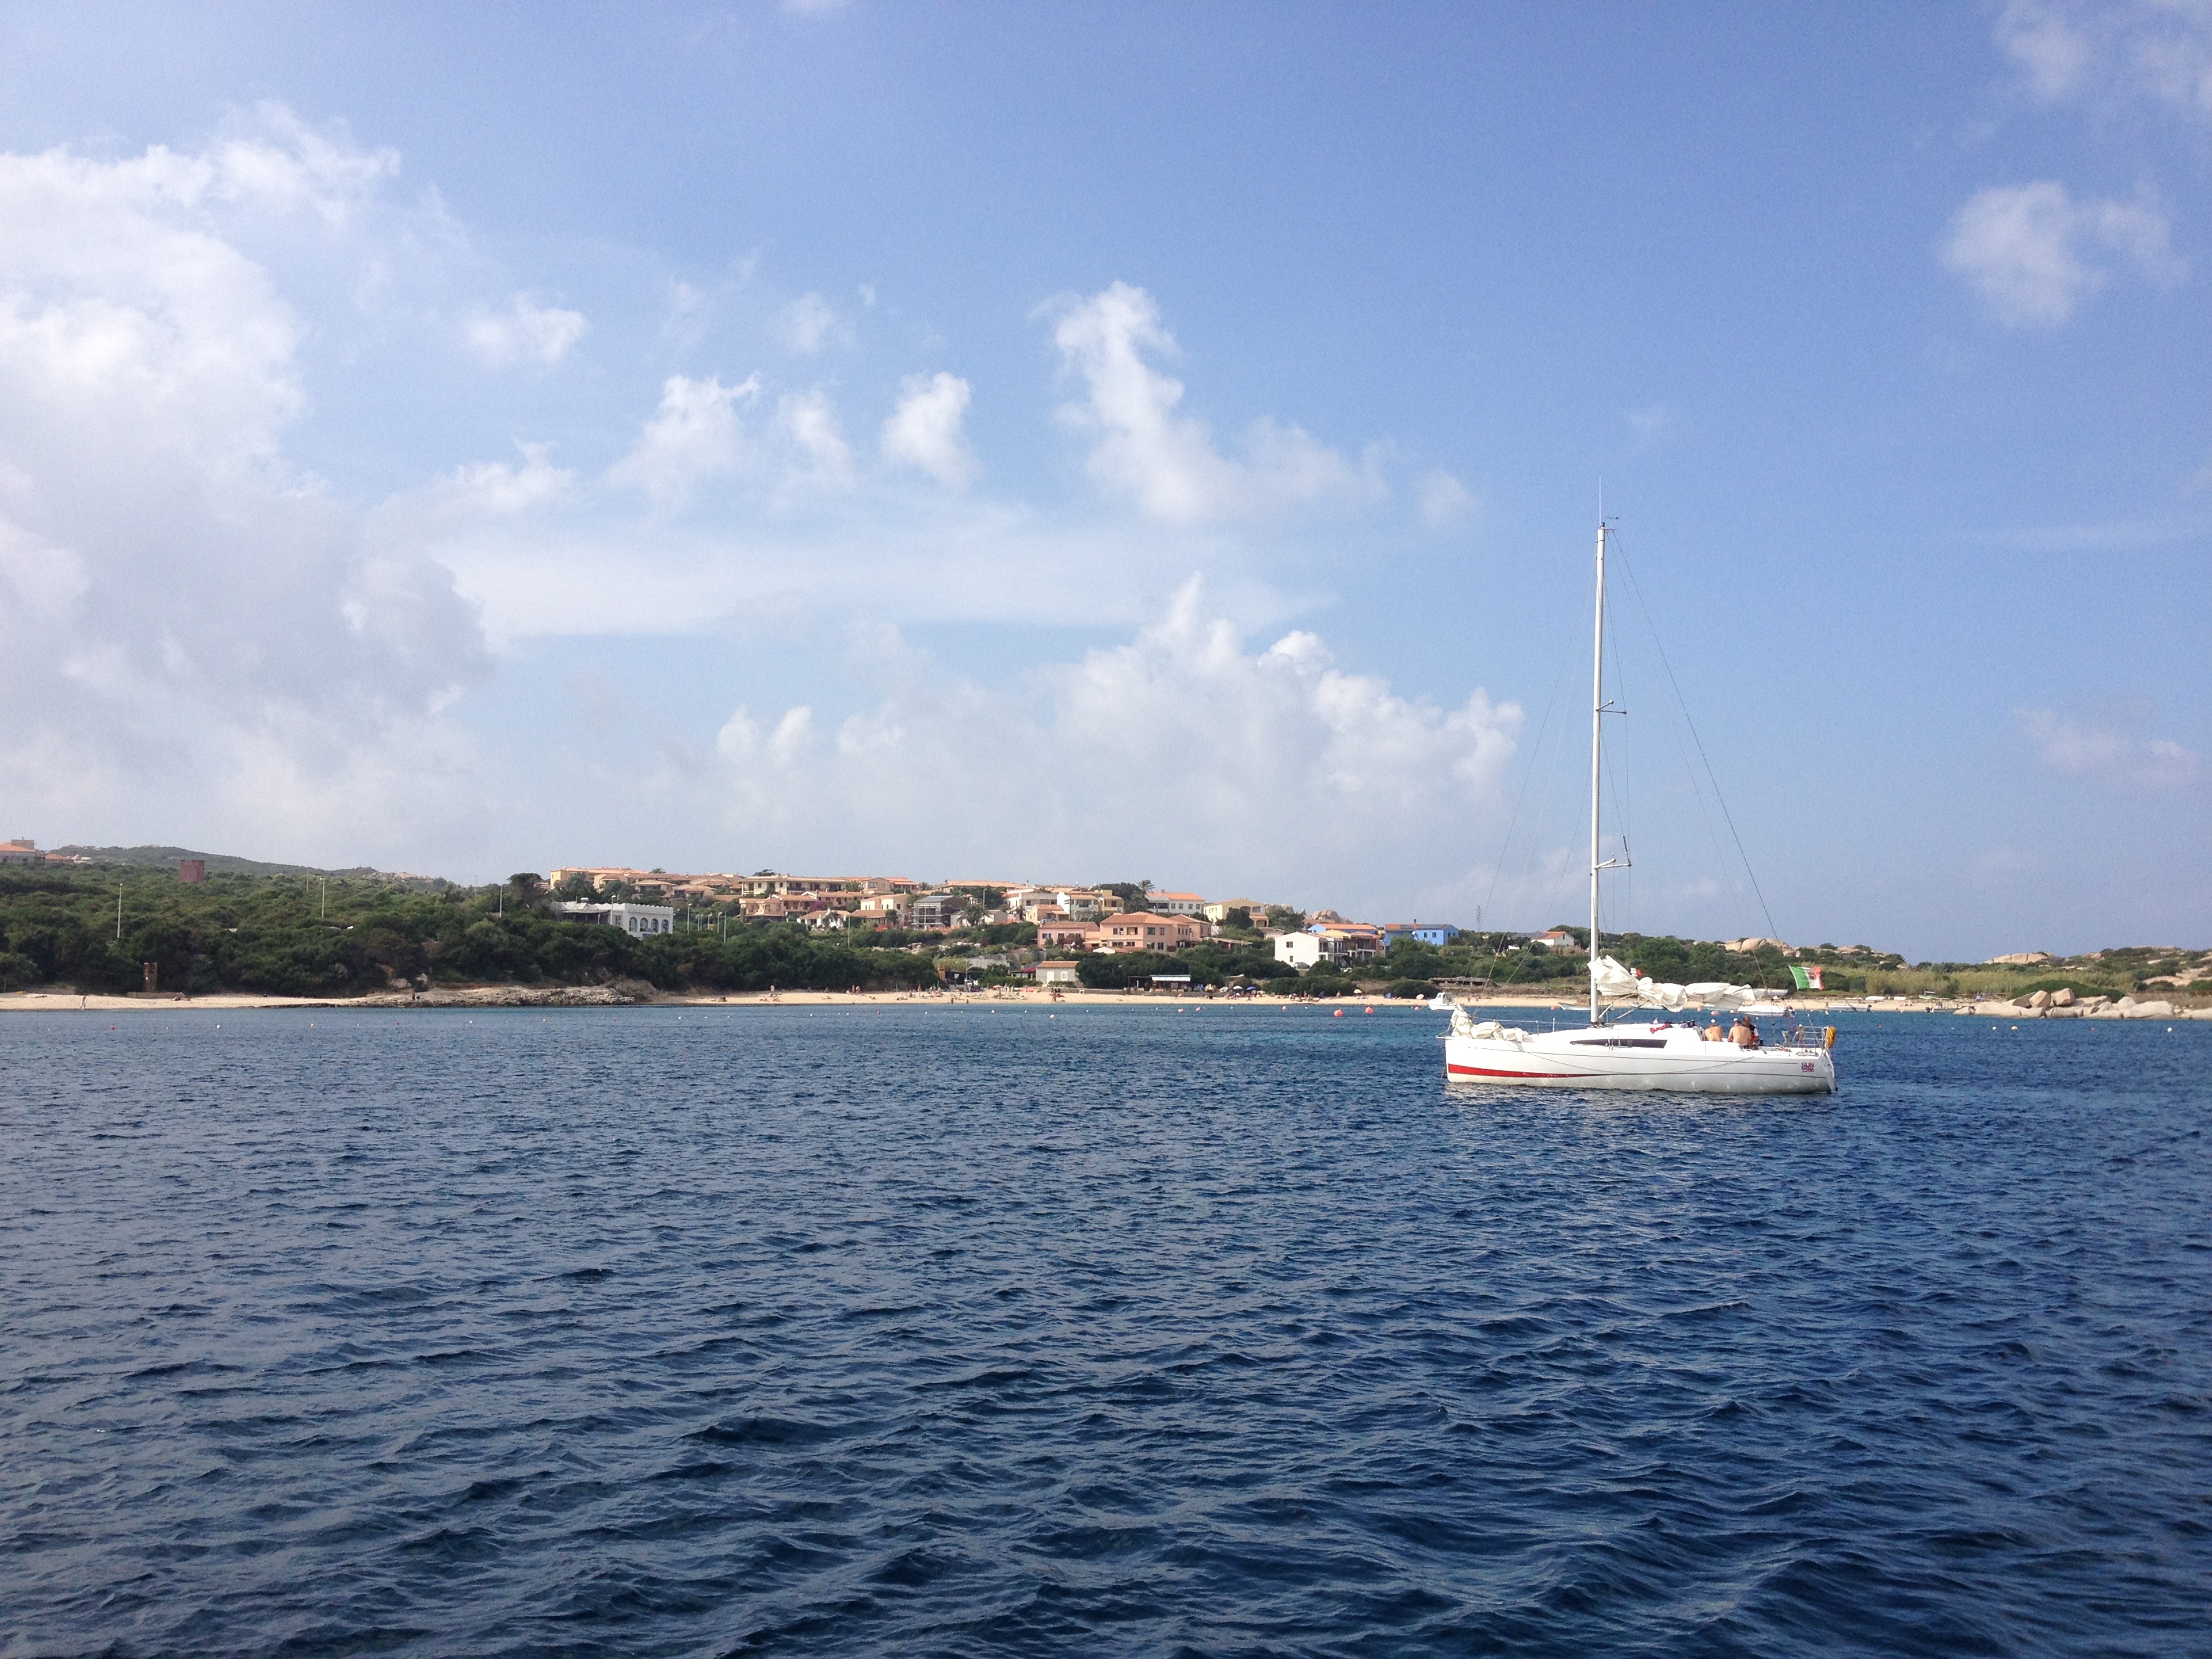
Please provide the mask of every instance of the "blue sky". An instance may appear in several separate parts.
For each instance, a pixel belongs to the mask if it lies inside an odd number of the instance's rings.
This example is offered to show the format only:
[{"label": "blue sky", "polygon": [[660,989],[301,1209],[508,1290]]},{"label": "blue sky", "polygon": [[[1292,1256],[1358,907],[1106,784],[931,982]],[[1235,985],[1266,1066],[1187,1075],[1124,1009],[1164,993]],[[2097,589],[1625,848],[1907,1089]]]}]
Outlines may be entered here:
[{"label": "blue sky", "polygon": [[[1121,877],[1387,915],[1543,925],[1576,914],[1589,549],[1601,487],[1641,599],[1621,598],[1614,817],[1636,860],[1611,899],[1613,926],[1881,944],[1929,958],[2205,939],[2212,377],[2212,8],[2191,0],[1929,7],[937,7],[859,1],[798,7],[0,7],[0,831],[489,876],[575,861],[1093,880]],[[1759,883],[1753,894],[1668,689],[1672,672]]]}]

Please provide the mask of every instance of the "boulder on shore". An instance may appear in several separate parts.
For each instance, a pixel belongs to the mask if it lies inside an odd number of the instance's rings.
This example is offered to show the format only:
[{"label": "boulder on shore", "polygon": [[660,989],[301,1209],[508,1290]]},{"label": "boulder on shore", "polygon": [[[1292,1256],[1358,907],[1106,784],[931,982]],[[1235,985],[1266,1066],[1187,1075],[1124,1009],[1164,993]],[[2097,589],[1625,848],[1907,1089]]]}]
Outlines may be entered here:
[{"label": "boulder on shore", "polygon": [[2049,1007],[2052,1001],[2051,993],[2047,990],[2038,990],[2028,998],[2027,1006],[2031,1008],[2040,1010]]}]

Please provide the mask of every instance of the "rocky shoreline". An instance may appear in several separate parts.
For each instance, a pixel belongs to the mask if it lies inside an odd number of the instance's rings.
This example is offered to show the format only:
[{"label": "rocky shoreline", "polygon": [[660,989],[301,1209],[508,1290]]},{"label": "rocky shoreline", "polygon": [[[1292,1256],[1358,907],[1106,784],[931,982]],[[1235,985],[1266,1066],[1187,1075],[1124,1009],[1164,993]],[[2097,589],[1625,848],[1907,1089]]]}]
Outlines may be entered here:
[{"label": "rocky shoreline", "polygon": [[633,1006],[659,1000],[659,994],[648,982],[622,979],[605,985],[545,988],[501,986],[451,988],[435,988],[417,992],[392,993],[350,1000],[340,1006],[356,1007],[418,1007],[438,1008],[485,1007],[574,1007]]},{"label": "rocky shoreline", "polygon": [[1806,1006],[1808,1012],[1818,1006],[1833,1012],[1948,1013],[1969,1018],[1984,1017],[2009,1020],[2073,1018],[2119,1020],[2139,1019],[2212,1020],[2212,1007],[2191,1007],[2158,999],[2139,1000],[2132,995],[2077,999],[2070,990],[2039,991],[2022,1000],[1879,997]]}]

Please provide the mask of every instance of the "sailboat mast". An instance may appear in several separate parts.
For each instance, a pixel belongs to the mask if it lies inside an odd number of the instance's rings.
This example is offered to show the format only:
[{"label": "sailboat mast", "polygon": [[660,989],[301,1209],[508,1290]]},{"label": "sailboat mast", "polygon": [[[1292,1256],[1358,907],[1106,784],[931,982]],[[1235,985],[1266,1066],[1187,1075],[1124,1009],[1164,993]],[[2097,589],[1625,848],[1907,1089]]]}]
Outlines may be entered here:
[{"label": "sailboat mast", "polygon": [[1605,597],[1605,562],[1607,529],[1601,519],[1597,532],[1595,559],[1595,601],[1594,629],[1590,809],[1589,829],[1589,962],[1590,971],[1589,1021],[1593,1027],[1601,1022],[1595,972],[1599,952],[1600,849],[1600,809],[1601,724],[1604,706],[1602,656]]}]

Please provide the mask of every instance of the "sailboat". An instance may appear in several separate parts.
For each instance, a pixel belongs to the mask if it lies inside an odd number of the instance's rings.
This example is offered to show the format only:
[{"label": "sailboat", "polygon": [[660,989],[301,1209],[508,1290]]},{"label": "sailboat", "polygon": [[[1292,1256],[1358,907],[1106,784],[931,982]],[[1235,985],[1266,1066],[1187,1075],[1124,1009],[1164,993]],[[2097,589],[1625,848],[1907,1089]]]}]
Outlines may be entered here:
[{"label": "sailboat", "polygon": [[[1447,1079],[1480,1084],[1756,1095],[1832,1092],[1836,1086],[1832,1027],[1816,1041],[1776,1034],[1772,1042],[1759,1035],[1755,1018],[1789,1012],[1771,994],[1748,986],[1720,983],[1662,984],[1634,973],[1601,952],[1599,901],[1602,872],[1620,864],[1601,859],[1600,788],[1603,718],[1607,712],[1603,672],[1607,526],[1601,522],[1597,533],[1589,835],[1589,979],[1587,1027],[1534,1032],[1473,1016],[1455,1003],[1444,1039]],[[1695,1018],[1700,1012],[1740,1015],[1753,1042],[1712,1041]]]}]

